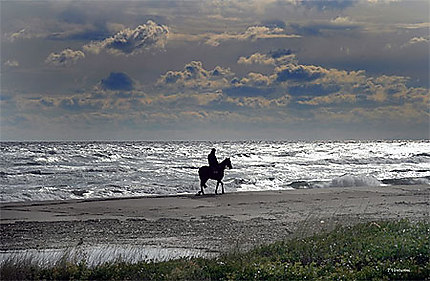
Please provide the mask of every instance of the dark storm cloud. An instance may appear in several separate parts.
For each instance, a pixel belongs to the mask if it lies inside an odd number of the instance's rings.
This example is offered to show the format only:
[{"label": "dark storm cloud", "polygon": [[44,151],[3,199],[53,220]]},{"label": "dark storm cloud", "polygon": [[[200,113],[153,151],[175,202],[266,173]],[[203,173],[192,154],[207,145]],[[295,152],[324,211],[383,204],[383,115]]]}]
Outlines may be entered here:
[{"label": "dark storm cloud", "polygon": [[275,90],[272,88],[263,88],[248,86],[239,86],[231,87],[223,89],[223,94],[224,92],[227,96],[238,97],[253,97],[266,96],[272,93]]},{"label": "dark storm cloud", "polygon": [[291,23],[288,27],[294,32],[301,35],[305,35],[316,36],[321,34],[319,26],[311,25],[304,25],[295,23]]},{"label": "dark storm cloud", "polygon": [[133,90],[134,86],[134,84],[132,80],[126,73],[116,72],[112,72],[106,79],[102,79],[101,82],[101,87],[106,90],[111,90],[116,91],[118,90],[129,91]]},{"label": "dark storm cloud", "polygon": [[264,20],[260,23],[264,26],[271,28],[280,28],[285,29],[286,25],[284,21],[280,20]]},{"label": "dark storm cloud", "polygon": [[124,17],[128,17],[126,23],[134,25],[136,24],[145,23],[150,20],[162,24],[166,24],[166,20],[164,16],[138,14],[134,15],[128,14],[126,9],[122,9],[121,3],[110,2],[106,2],[102,10],[96,2],[89,1],[89,2],[74,3],[72,2],[66,5],[63,11],[59,13],[57,17],[59,21],[78,26],[81,26],[81,30],[77,30],[72,33],[64,35],[58,34],[52,34],[47,38],[55,40],[68,40],[91,41],[101,41],[113,35],[124,28],[118,29],[119,26],[124,26]]},{"label": "dark storm cloud", "polygon": [[60,101],[59,106],[60,107],[67,110],[79,110],[83,109],[82,105],[81,104],[77,98],[68,98]]},{"label": "dark storm cloud", "polygon": [[[428,107],[430,94],[428,90],[428,5],[418,1],[362,0],[358,1],[232,0],[228,1],[52,1],[6,1],[2,8],[2,93],[7,92],[11,99],[1,94],[1,123],[11,125],[1,130],[5,132],[22,130],[22,136],[33,137],[23,124],[44,132],[48,128],[85,128],[94,136],[103,136],[105,131],[121,128],[132,139],[137,131],[144,138],[154,130],[189,130],[191,136],[197,127],[222,128],[226,124],[239,135],[248,130],[257,132],[263,128],[287,128],[291,123],[312,133],[312,125],[329,127],[374,124],[389,125],[391,131],[402,129],[395,124],[418,128],[416,136],[428,131]],[[24,115],[25,122],[5,122]],[[427,80],[417,83],[417,76]],[[86,135],[77,129],[73,133]]]},{"label": "dark storm cloud", "polygon": [[338,17],[328,21],[319,21],[309,22],[304,24],[300,23],[290,23],[286,28],[289,32],[293,32],[300,35],[307,36],[318,36],[323,35],[328,32],[339,32],[346,31],[351,32],[355,30],[361,30],[365,24],[363,23],[359,24],[351,21],[346,17]]},{"label": "dark storm cloud", "polygon": [[272,51],[271,51],[267,54],[271,57],[275,59],[278,59],[284,56],[287,56],[292,54],[293,53],[292,50],[288,49],[280,49]]},{"label": "dark storm cloud", "polygon": [[75,40],[79,41],[100,40],[105,38],[111,35],[113,33],[105,26],[83,25],[78,24],[60,23],[54,26],[44,27],[46,26],[39,26],[40,24],[36,22],[15,32],[7,33],[6,38],[11,42],[15,42],[20,40],[24,40],[40,38],[49,40],[62,41],[66,41]]},{"label": "dark storm cloud", "polygon": [[275,68],[276,82],[282,82],[290,80],[299,81],[311,81],[319,78],[326,73],[323,68],[316,66],[312,66],[292,64],[285,65]]},{"label": "dark storm cloud", "polygon": [[87,17],[84,11],[83,10],[76,7],[69,7],[67,8],[58,15],[59,19],[65,22],[70,23],[75,23],[82,24],[87,22]]},{"label": "dark storm cloud", "polygon": [[41,98],[43,99],[39,99],[41,100],[39,101],[41,105],[48,107],[51,107],[55,105],[53,100],[46,98]]},{"label": "dark storm cloud", "polygon": [[342,10],[353,6],[359,2],[356,0],[299,0],[298,2],[299,4],[308,8],[315,8],[321,11],[332,10]]},{"label": "dark storm cloud", "polygon": [[8,95],[6,95],[2,93],[2,95],[0,95],[0,101],[7,101],[12,99],[12,97]]},{"label": "dark storm cloud", "polygon": [[295,85],[288,87],[288,93],[294,96],[322,96],[337,92],[341,90],[341,86],[334,84],[336,85],[310,84],[298,84],[300,85]]},{"label": "dark storm cloud", "polygon": [[[17,4],[10,1],[9,5],[18,7],[22,7],[21,12],[21,13],[8,15],[4,21],[8,23],[4,25],[8,31],[5,35],[12,42],[31,39],[40,38],[59,41],[80,40],[99,40],[113,34],[108,28],[109,20],[108,14],[113,14],[100,8],[96,3],[81,1],[79,4],[67,1],[54,2],[46,1],[28,1]],[[110,5],[106,5],[106,9],[110,10],[115,8],[107,8]],[[27,11],[26,13],[22,13],[23,11]]]},{"label": "dark storm cloud", "polygon": [[63,40],[90,41],[94,40],[98,41],[102,40],[107,37],[113,34],[112,33],[112,32],[104,26],[102,27],[95,27],[85,28],[69,34],[65,35],[58,36],[56,35],[51,35],[47,38],[49,39],[54,40]]}]

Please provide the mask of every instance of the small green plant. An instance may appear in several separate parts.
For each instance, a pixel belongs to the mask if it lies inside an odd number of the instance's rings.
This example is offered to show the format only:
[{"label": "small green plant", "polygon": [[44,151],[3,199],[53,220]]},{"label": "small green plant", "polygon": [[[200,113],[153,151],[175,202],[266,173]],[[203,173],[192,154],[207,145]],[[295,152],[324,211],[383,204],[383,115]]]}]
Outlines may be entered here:
[{"label": "small green plant", "polygon": [[429,280],[430,272],[429,254],[430,250],[430,223],[424,222],[413,223],[403,220],[394,222],[390,221],[359,224],[351,227],[339,227],[330,232],[306,238],[297,238],[260,247],[245,253],[235,252],[210,259],[202,258],[181,259],[162,262],[145,262],[129,263],[120,261],[103,263],[90,268],[84,260],[75,260],[65,257],[52,266],[40,266],[30,260],[18,262],[11,259],[1,266],[1,280],[43,279],[48,280],[303,280],[307,279],[318,280]]}]

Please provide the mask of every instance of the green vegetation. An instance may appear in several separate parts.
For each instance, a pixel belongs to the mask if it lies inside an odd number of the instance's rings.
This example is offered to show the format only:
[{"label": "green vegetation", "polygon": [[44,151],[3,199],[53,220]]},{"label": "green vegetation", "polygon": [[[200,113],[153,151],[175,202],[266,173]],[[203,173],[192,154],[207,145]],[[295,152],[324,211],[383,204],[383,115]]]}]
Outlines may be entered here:
[{"label": "green vegetation", "polygon": [[1,280],[16,279],[97,280],[306,280],[393,280],[429,280],[430,272],[430,223],[413,223],[403,220],[396,222],[365,223],[350,227],[339,227],[330,232],[302,239],[294,239],[260,247],[246,253],[232,253],[211,259],[197,258],[176,260],[157,263],[140,262],[132,264],[119,261],[100,265],[93,268],[87,266],[85,261],[70,262],[64,259],[51,267],[36,266],[29,262],[6,262],[1,269]]}]

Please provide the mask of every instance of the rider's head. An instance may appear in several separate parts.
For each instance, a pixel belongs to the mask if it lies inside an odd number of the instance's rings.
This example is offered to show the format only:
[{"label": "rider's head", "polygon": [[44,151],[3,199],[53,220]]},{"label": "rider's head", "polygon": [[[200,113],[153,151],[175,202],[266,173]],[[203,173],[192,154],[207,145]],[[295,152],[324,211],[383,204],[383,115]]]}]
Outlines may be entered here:
[{"label": "rider's head", "polygon": [[214,153],[216,152],[216,149],[214,148],[213,147],[211,152]]}]

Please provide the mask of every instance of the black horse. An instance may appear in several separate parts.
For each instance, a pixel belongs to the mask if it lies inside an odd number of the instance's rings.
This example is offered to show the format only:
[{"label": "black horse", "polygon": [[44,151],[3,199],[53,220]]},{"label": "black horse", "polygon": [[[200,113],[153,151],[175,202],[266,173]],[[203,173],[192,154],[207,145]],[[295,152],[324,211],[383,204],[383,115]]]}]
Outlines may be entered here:
[{"label": "black horse", "polygon": [[218,173],[214,173],[213,169],[208,166],[204,166],[199,169],[199,173],[201,190],[196,194],[200,195],[198,194],[204,194],[204,189],[202,188],[206,188],[206,182],[210,179],[217,180],[217,184],[215,192],[216,195],[217,193],[218,187],[221,182],[222,190],[222,194],[224,194],[224,185],[222,181],[222,180],[224,176],[224,171],[227,167],[232,170],[232,165],[230,159],[231,158],[227,158],[219,164],[219,168],[217,172]]}]

